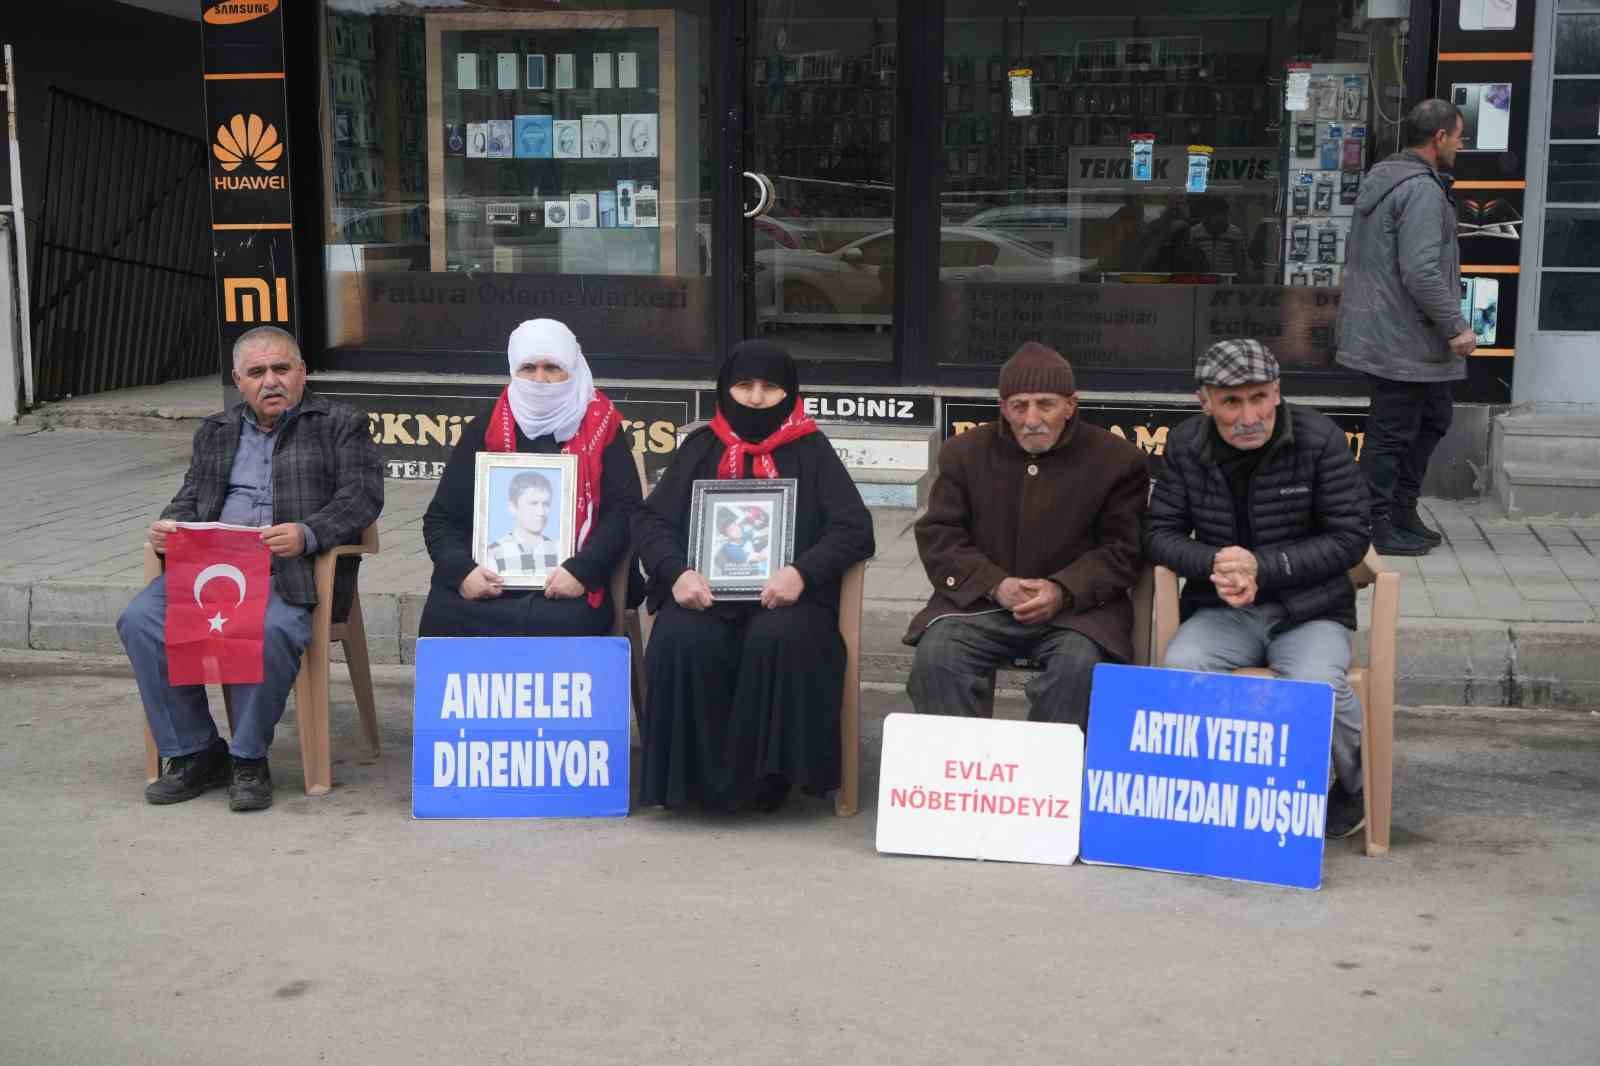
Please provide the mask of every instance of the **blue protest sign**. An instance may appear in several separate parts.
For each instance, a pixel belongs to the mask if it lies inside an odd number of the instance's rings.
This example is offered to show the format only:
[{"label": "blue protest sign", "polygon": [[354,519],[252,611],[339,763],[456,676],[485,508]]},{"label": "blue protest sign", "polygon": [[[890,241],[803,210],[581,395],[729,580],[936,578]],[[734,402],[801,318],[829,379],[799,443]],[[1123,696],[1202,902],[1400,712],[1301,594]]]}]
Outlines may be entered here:
[{"label": "blue protest sign", "polygon": [[1080,856],[1085,861],[1310,888],[1320,887],[1333,709],[1333,692],[1329,684],[1102,664],[1095,667],[1087,748]]},{"label": "blue protest sign", "polygon": [[629,801],[629,644],[624,637],[423,639],[417,641],[413,749],[413,815],[417,818],[496,818],[625,816]]}]

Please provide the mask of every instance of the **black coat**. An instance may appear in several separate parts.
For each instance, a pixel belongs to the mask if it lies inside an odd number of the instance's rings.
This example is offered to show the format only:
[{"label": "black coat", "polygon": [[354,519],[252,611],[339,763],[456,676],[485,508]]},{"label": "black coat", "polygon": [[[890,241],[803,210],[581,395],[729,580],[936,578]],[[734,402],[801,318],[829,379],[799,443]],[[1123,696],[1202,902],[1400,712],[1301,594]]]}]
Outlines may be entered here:
[{"label": "black coat", "polygon": [[[818,431],[779,447],[771,454],[781,477],[798,480],[794,563],[806,583],[801,599],[838,608],[840,580],[852,564],[870,558],[876,549],[871,515],[849,475],[824,435]],[[688,567],[688,538],[693,480],[714,480],[725,447],[710,429],[703,427],[690,435],[680,446],[655,489],[636,511],[633,520],[634,545],[648,578],[647,597],[652,612],[670,597],[672,586]]]},{"label": "black coat", "polygon": [[[451,454],[433,498],[423,518],[423,537],[434,565],[433,582],[455,592],[476,564],[472,556],[472,538],[476,455],[486,450],[483,429],[490,421],[488,409],[466,426],[463,436]],[[594,525],[584,545],[561,565],[590,591],[606,586],[617,563],[628,548],[630,519],[642,496],[626,430],[620,430],[603,453],[599,508]],[[560,454],[561,446],[549,434],[530,441],[513,421],[517,453]]]},{"label": "black coat", "polygon": [[1283,403],[1277,417],[1286,421],[1250,480],[1249,505],[1255,544],[1240,545],[1230,488],[1212,452],[1211,418],[1201,413],[1171,430],[1164,450],[1165,468],[1154,486],[1146,535],[1146,555],[1155,563],[1170,568],[1186,579],[1181,604],[1185,619],[1198,608],[1222,605],[1209,579],[1216,551],[1234,544],[1251,549],[1258,558],[1258,587],[1262,595],[1283,604],[1292,623],[1331,618],[1354,630],[1356,626],[1355,591],[1346,573],[1364,558],[1370,539],[1365,485],[1344,434],[1331,419],[1311,409]]}]

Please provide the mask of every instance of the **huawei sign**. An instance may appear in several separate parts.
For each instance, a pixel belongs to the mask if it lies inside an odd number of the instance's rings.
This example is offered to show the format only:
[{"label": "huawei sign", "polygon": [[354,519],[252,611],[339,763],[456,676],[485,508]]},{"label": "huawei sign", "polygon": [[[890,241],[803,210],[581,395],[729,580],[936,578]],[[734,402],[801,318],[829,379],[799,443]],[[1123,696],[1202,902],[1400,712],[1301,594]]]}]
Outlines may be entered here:
[{"label": "huawei sign", "polygon": [[[225,172],[232,172],[249,161],[262,171],[274,171],[282,157],[284,146],[275,127],[255,114],[236,114],[227,124],[218,127],[212,151]],[[285,189],[287,183],[282,175],[266,176],[224,176],[214,178],[214,183],[219,190],[235,191],[245,189]]]},{"label": "huawei sign", "polygon": [[246,22],[269,15],[279,7],[279,0],[225,0],[208,5],[203,14],[204,22],[214,25],[228,25]]}]

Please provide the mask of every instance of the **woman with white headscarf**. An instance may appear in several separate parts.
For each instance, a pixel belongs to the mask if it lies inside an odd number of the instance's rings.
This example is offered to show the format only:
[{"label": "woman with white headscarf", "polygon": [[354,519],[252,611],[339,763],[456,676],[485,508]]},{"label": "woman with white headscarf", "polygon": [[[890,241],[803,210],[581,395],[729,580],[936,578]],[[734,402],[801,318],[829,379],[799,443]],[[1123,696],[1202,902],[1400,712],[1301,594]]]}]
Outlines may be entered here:
[{"label": "woman with white headscarf", "polygon": [[[420,636],[570,636],[606,634],[613,621],[608,582],[617,564],[629,548],[630,518],[641,497],[636,470],[617,407],[596,388],[577,340],[564,324],[548,319],[525,321],[512,333],[508,345],[510,381],[490,411],[469,424],[449,460],[423,520],[424,539],[435,570],[419,627]],[[498,542],[490,548],[488,566],[475,560],[472,551],[476,457],[480,452],[569,453],[577,457],[575,554],[564,561],[524,547],[516,560],[548,573],[543,591],[507,589],[501,571],[508,566],[507,553]],[[527,494],[553,508],[561,501],[545,486]]]}]

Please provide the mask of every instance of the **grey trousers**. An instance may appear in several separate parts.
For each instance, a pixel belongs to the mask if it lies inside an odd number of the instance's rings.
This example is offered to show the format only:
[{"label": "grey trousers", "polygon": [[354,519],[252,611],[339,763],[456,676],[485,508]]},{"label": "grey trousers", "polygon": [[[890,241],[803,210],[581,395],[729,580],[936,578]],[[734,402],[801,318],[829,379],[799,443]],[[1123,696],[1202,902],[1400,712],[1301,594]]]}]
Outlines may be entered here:
[{"label": "grey trousers", "polygon": [[[205,686],[174,686],[169,683],[164,631],[166,600],[164,575],[139,592],[118,620],[117,630],[131,662],[152,734],[161,757],[170,758],[204,750],[218,737],[210,714]],[[236,757],[265,758],[300,666],[301,655],[311,636],[310,610],[285,603],[274,591],[270,596],[264,619],[264,683],[229,685],[234,719],[229,751]]]},{"label": "grey trousers", "polygon": [[1264,666],[1285,679],[1330,683],[1335,694],[1331,757],[1336,777],[1350,795],[1358,795],[1362,788],[1361,761],[1362,711],[1346,678],[1351,656],[1351,631],[1336,621],[1324,619],[1289,625],[1283,605],[1271,603],[1240,608],[1202,608],[1182,624],[1168,648],[1163,666],[1211,673]]},{"label": "grey trousers", "polygon": [[1075,724],[1087,730],[1092,670],[1106,656],[1094,641],[1078,632],[1045,624],[1022,625],[1008,611],[998,610],[979,614],[944,616],[929,626],[918,643],[907,690],[917,713],[972,717],[987,713],[996,669],[1018,658],[1036,659],[1043,667],[1028,680],[1025,690],[1029,705],[1029,720]]}]

